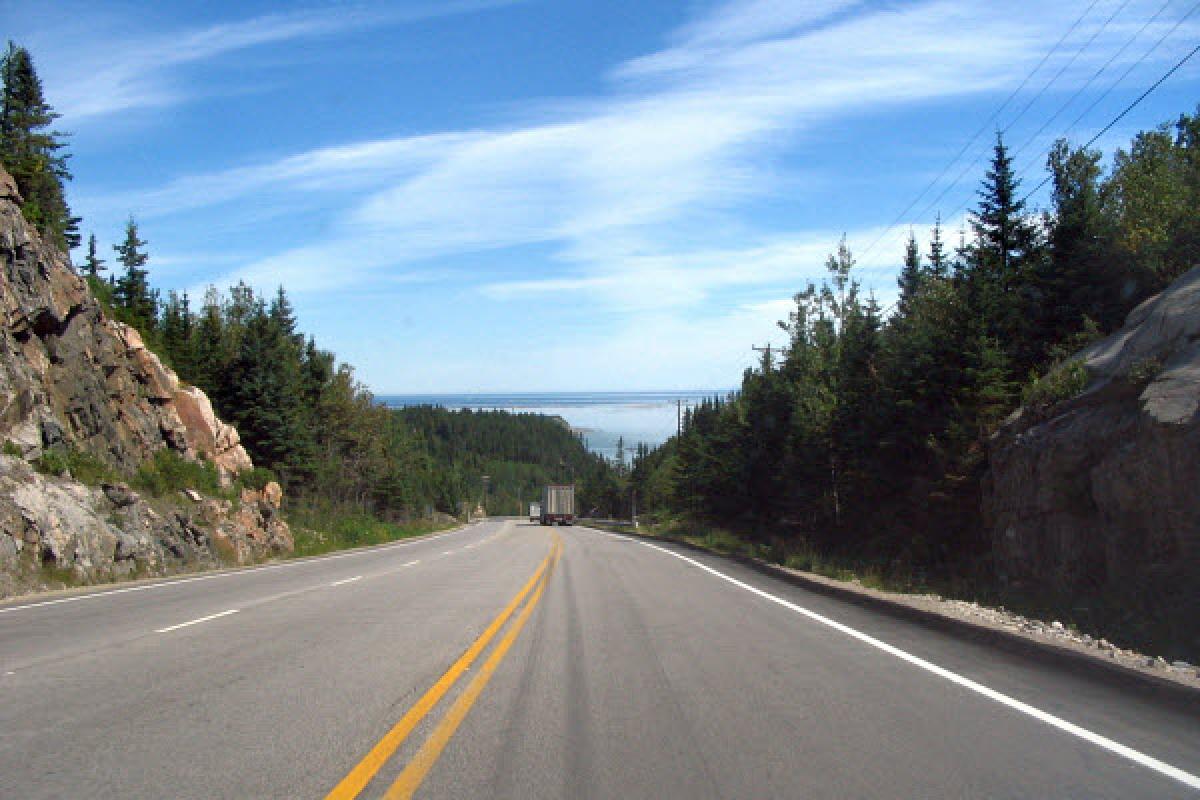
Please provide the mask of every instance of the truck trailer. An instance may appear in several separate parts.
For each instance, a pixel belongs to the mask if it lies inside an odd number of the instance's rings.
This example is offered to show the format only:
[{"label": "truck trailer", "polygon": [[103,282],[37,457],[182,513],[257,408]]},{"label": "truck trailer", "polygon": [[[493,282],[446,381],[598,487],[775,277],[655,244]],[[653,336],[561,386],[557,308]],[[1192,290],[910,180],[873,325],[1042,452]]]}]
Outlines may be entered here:
[{"label": "truck trailer", "polygon": [[575,518],[575,486],[571,485],[549,485],[544,488],[541,505],[540,524],[545,525],[572,525]]}]

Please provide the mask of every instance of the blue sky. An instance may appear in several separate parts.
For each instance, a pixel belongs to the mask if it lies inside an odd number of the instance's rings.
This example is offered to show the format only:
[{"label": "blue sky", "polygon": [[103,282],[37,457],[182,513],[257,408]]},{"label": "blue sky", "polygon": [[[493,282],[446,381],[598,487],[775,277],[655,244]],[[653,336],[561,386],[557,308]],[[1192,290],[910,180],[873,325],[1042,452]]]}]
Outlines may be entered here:
[{"label": "blue sky", "polygon": [[[724,2],[453,0],[375,3],[71,2],[10,0],[0,7],[0,28],[30,49],[74,154],[69,199],[109,256],[127,215],[135,214],[150,245],[152,282],[200,295],[243,279],[267,292],[286,285],[307,331],[349,363],[376,393],[668,389],[735,386],[754,356],[749,346],[782,339],[774,324],[844,234],[860,258],[861,278],[885,304],[894,296],[894,270],[910,227],[924,238],[938,211],[955,230],[977,187],[995,128],[1004,129],[1028,188],[1041,181],[1043,154],[1056,136],[1086,141],[1200,40],[1193,0],[1088,0],[1071,2],[742,0]],[[1183,68],[1098,143],[1109,154],[1135,132],[1197,107],[1200,60]],[[888,225],[932,181],[933,189],[892,227]],[[956,163],[951,160],[981,127],[986,131]]]}]

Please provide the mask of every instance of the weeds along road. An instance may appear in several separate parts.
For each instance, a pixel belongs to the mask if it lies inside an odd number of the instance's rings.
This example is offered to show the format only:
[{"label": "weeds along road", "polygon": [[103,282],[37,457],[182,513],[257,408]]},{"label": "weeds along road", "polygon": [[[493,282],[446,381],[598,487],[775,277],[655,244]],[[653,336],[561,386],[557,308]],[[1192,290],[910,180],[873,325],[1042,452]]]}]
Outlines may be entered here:
[{"label": "weeds along road", "polygon": [[1127,689],[784,584],[723,559],[583,528],[552,528],[496,519],[423,540],[277,566],[0,606],[0,798],[508,797],[512,798],[985,797],[1195,797],[1200,787],[1200,705]]}]

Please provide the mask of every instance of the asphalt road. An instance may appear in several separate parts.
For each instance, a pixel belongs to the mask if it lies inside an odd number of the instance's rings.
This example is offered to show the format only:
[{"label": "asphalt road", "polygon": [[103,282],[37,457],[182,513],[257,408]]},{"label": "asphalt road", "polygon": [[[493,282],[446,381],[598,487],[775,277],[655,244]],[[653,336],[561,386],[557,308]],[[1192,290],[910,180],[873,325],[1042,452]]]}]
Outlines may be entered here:
[{"label": "asphalt road", "polygon": [[272,567],[0,605],[0,798],[313,798],[332,797],[531,798],[1117,798],[1200,797],[1200,703],[1176,702],[803,590],[719,558],[583,528],[554,529],[499,519],[428,539]]}]

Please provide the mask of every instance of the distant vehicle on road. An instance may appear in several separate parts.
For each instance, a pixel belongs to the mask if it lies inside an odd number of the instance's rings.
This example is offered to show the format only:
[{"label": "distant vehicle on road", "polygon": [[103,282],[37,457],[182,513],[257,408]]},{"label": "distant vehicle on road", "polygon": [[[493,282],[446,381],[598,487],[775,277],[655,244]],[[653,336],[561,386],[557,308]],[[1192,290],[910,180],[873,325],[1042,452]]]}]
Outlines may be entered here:
[{"label": "distant vehicle on road", "polygon": [[540,524],[545,525],[572,525],[575,518],[575,486],[571,485],[549,485],[544,488],[540,512]]},{"label": "distant vehicle on road", "polygon": [[541,512],[541,505],[538,503],[529,503],[529,522],[540,522]]}]

